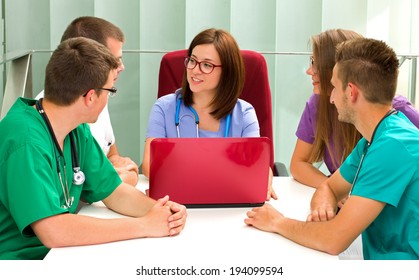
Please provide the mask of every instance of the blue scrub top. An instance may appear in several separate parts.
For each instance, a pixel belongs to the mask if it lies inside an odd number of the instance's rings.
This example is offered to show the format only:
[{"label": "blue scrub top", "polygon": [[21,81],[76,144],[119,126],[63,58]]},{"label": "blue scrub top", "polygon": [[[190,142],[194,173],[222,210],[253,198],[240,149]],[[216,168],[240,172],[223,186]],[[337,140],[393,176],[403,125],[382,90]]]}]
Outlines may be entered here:
[{"label": "blue scrub top", "polygon": [[[175,117],[177,101],[182,89],[178,89],[175,93],[169,94],[161,97],[156,101],[151,110],[146,137],[147,138],[178,138],[175,122]],[[230,130],[227,137],[260,137],[260,129],[256,113],[252,105],[244,100],[238,99],[237,103],[233,110],[231,120]],[[180,137],[186,138],[189,137],[196,138],[196,128],[195,117],[191,110],[182,102],[179,113],[180,125],[179,123]],[[225,117],[220,122],[219,131],[215,132],[199,129],[199,137],[224,137],[224,133],[226,124]]]}]

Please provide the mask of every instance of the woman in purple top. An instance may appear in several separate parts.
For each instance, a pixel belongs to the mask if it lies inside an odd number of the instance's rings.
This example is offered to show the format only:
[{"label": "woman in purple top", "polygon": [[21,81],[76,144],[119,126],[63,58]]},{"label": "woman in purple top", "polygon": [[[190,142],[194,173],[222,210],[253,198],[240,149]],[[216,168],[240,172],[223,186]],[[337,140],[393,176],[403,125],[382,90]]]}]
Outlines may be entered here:
[{"label": "woman in purple top", "polygon": [[[330,95],[333,88],[330,82],[334,65],[335,49],[336,45],[346,40],[362,37],[360,34],[349,30],[335,29],[337,30],[328,30],[312,37],[311,39],[312,47],[312,55],[310,58],[310,67],[305,72],[312,77],[313,85],[313,94],[307,102],[296,133],[297,141],[290,165],[290,171],[293,177],[298,181],[309,186],[316,187],[328,177],[312,164],[323,161],[331,174],[335,172],[353,149],[358,141],[361,137],[353,125],[339,121],[336,109],[334,105],[330,103]],[[401,96],[396,96],[393,101],[393,107],[407,116],[413,124],[419,127],[419,114],[409,101],[405,98]]]}]

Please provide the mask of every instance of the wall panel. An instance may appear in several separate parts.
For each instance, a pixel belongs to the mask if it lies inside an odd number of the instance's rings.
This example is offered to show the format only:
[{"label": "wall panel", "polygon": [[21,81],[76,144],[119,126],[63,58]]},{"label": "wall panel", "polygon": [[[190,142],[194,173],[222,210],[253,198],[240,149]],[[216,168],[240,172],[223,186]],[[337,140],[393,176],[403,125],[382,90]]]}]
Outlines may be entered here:
[{"label": "wall panel", "polygon": [[[107,0],[3,0],[5,10],[5,51],[28,49],[54,49],[58,43],[65,28],[73,18],[84,15],[95,15],[109,20],[119,26],[126,35],[126,43],[124,47],[124,59],[125,69],[117,83],[118,93],[116,97],[109,100],[109,107],[119,149],[122,154],[129,156],[139,163],[141,163],[143,146],[150,108],[156,99],[159,63],[164,51],[186,48],[194,36],[204,28],[215,27],[229,30],[237,40],[242,49],[251,49],[263,52],[268,64],[273,101],[275,150],[276,160],[284,162],[288,165],[295,143],[295,131],[305,103],[312,91],[310,77],[305,74],[308,65],[309,37],[329,28],[345,28],[355,30],[364,35],[388,41],[398,52],[419,53],[418,26],[419,3],[415,0],[392,1],[388,0],[228,0],[123,0],[119,1]],[[34,56],[33,85],[35,94],[43,88],[44,72],[50,53],[39,53]],[[401,69],[399,86],[400,92],[405,93],[409,90],[410,74],[410,60]],[[282,54],[285,52],[304,52],[304,54]]]}]

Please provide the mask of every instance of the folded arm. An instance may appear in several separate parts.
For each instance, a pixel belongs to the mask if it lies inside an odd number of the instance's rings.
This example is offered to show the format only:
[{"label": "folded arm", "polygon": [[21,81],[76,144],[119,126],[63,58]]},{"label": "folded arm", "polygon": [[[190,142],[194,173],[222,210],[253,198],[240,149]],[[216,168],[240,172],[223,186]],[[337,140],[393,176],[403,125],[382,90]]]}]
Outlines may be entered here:
[{"label": "folded arm", "polygon": [[334,175],[318,188],[313,196],[311,204],[312,212],[306,222],[287,218],[266,202],[264,206],[247,211],[247,217],[245,223],[264,231],[277,233],[301,245],[331,254],[336,255],[344,251],[375,219],[384,208],[385,203],[362,197],[356,196],[350,196],[345,204],[336,217],[335,214],[336,201],[338,201],[348,193],[351,185],[343,179],[338,170]]},{"label": "folded arm", "polygon": [[317,168],[309,160],[311,153],[312,153],[313,145],[305,142],[299,139],[297,139],[296,145],[291,159],[290,166],[290,171],[293,177],[298,181],[303,184],[316,188],[324,181],[329,178]]},{"label": "folded arm", "polygon": [[132,159],[128,157],[124,157],[120,156],[115,143],[110,148],[109,152],[107,156],[110,161],[119,175],[122,181],[131,185],[134,186],[137,184],[138,180],[138,166]]},{"label": "folded arm", "polygon": [[57,247],[99,244],[109,242],[144,237],[158,237],[175,235],[181,232],[185,225],[187,214],[185,206],[170,201],[167,196],[156,201],[148,197],[128,184],[122,183],[110,196],[103,200],[104,204],[109,208],[116,212],[126,215],[127,217],[115,219],[102,219],[80,215],[70,214],[63,214],[51,216],[32,223],[32,227],[35,233],[44,245],[50,248]]}]

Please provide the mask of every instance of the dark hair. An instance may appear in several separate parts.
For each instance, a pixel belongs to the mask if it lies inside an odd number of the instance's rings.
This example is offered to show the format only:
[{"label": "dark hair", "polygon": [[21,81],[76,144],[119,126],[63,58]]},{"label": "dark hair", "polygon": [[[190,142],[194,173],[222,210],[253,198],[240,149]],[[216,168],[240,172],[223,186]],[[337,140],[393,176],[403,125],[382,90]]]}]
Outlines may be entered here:
[{"label": "dark hair", "polygon": [[388,46],[385,42],[379,40],[362,38],[351,40],[338,45],[336,52],[336,63],[338,66],[337,76],[342,82],[344,90],[349,82],[355,84],[361,89],[366,100],[372,103],[387,104],[391,104],[396,92],[397,86],[398,71],[399,63],[396,55],[393,49]]},{"label": "dark hair", "polygon": [[[215,119],[220,119],[228,115],[233,109],[241,93],[244,86],[245,73],[244,64],[238,44],[231,34],[224,30],[211,28],[203,31],[196,35],[189,47],[188,52],[188,56],[191,56],[193,50],[196,46],[206,44],[213,44],[220,57],[222,68],[220,80],[218,87],[218,92],[211,104],[213,108],[211,114]],[[187,80],[186,67],[185,70],[182,85],[183,98],[186,105],[193,105],[193,96]]]},{"label": "dark hair", "polygon": [[116,26],[110,22],[105,20],[101,18],[89,16],[84,16],[75,19],[68,25],[61,38],[61,42],[71,38],[79,37],[83,37],[92,39],[104,45],[107,45],[107,39],[112,38],[116,39],[121,42],[124,42],[125,40],[124,34],[121,29]]},{"label": "dark hair", "polygon": [[119,62],[106,46],[88,38],[78,37],[63,41],[53,53],[46,67],[45,80],[45,98],[56,104],[65,106],[74,103],[77,98],[82,95],[90,89],[102,87],[107,81],[111,71],[118,68]]}]

